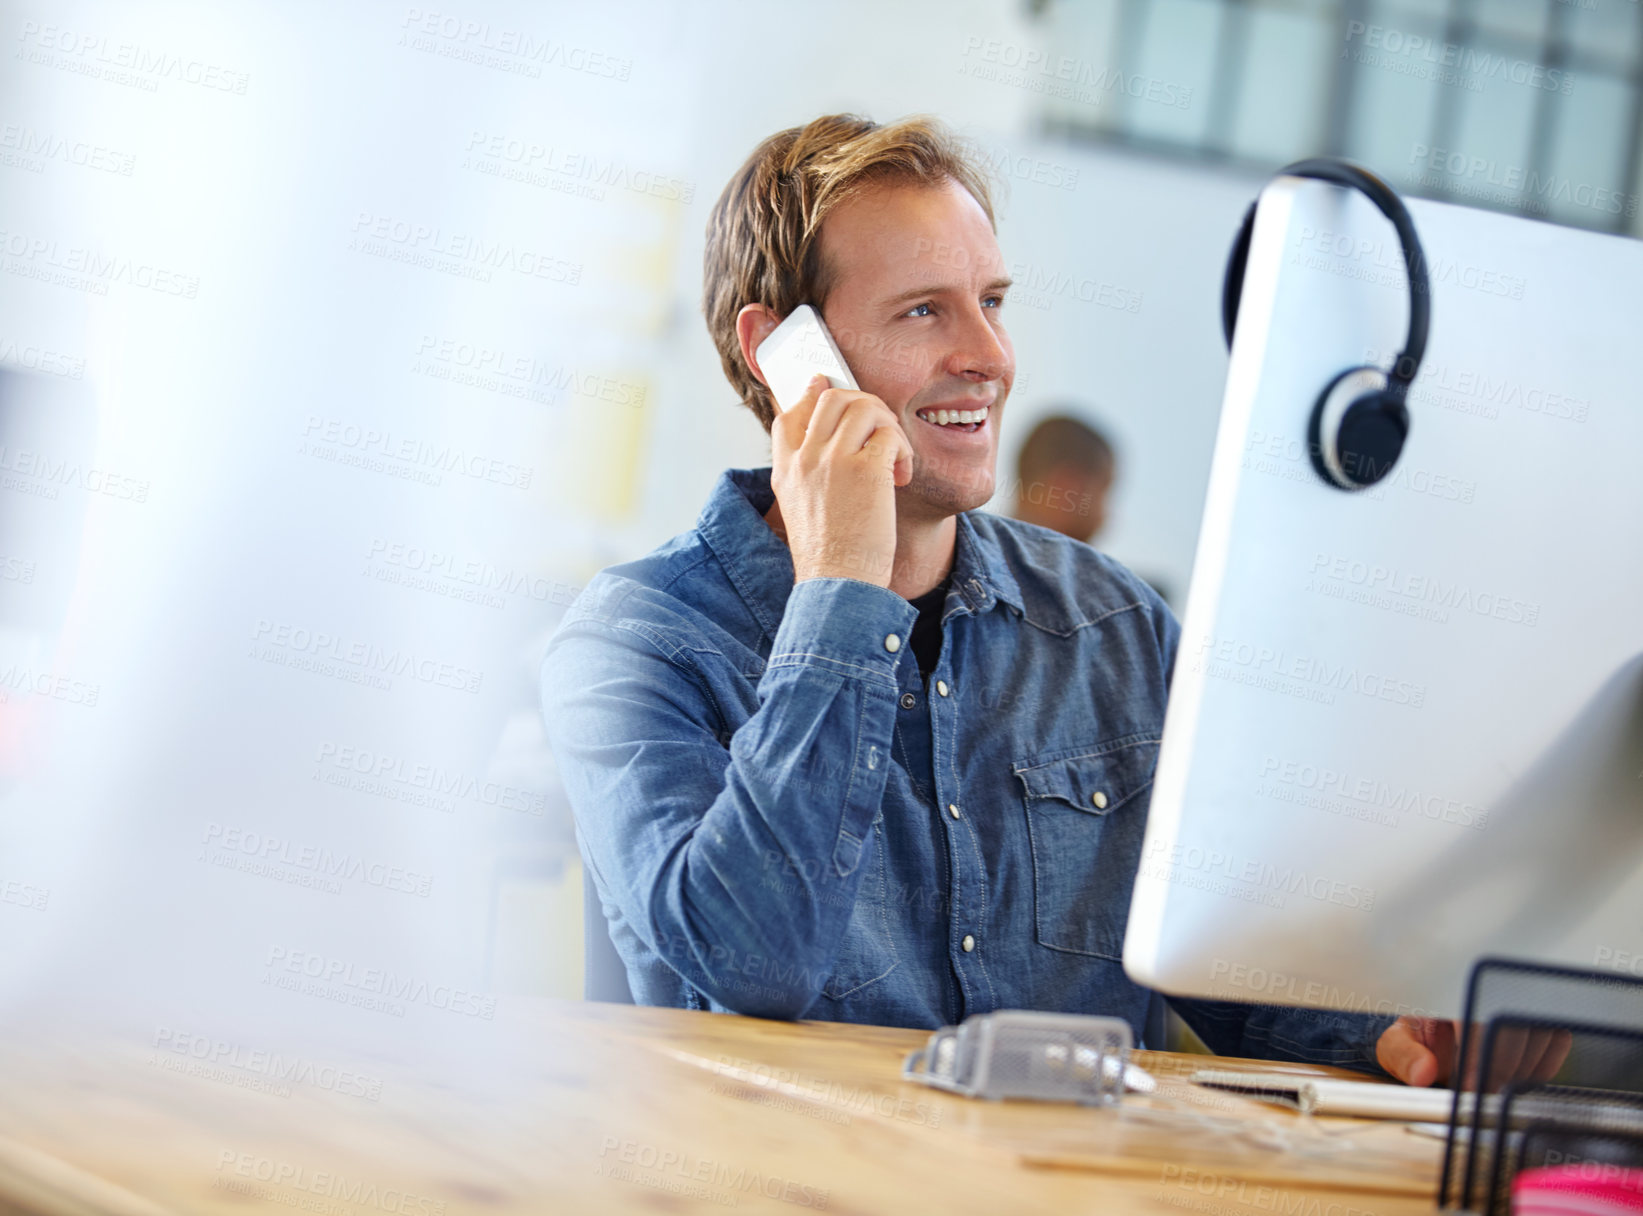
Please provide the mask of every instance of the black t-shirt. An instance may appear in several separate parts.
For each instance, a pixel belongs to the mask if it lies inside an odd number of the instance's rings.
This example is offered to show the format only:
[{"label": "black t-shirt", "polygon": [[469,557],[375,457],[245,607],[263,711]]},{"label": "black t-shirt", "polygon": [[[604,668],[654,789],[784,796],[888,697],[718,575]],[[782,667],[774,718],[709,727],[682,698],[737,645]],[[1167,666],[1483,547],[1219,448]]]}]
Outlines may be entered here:
[{"label": "black t-shirt", "polygon": [[941,616],[951,579],[950,572],[935,589],[910,601],[918,615],[911,634],[911,645],[921,674],[926,682],[938,663],[942,639]]}]

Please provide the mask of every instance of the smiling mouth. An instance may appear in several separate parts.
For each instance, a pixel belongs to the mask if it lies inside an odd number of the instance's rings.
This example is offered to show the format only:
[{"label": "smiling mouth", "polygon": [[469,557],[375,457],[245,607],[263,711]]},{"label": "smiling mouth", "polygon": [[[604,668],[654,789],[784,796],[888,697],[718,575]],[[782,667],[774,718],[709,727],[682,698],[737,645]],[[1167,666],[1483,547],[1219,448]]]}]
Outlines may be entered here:
[{"label": "smiling mouth", "polygon": [[985,425],[990,413],[990,406],[984,406],[974,410],[920,409],[915,414],[922,420],[940,429],[973,432],[980,430]]}]

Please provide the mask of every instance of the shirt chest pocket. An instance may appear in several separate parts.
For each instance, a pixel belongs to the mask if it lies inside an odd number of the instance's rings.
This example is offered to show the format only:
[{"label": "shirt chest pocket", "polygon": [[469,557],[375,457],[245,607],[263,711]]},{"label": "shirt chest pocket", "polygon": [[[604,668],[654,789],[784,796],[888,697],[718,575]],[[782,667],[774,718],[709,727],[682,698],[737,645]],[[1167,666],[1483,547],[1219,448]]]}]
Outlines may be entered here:
[{"label": "shirt chest pocket", "polygon": [[1126,738],[1068,755],[1066,749],[1011,766],[1020,782],[1032,853],[1035,932],[1038,943],[1049,949],[1121,960],[1131,894],[1140,856],[1159,742],[1158,738]]}]

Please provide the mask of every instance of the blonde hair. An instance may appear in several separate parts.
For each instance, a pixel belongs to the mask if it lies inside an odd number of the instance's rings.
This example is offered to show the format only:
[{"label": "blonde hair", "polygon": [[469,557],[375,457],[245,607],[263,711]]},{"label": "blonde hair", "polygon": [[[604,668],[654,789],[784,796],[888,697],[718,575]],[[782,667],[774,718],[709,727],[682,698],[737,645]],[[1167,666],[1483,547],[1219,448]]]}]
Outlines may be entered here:
[{"label": "blonde hair", "polygon": [[818,237],[823,221],[834,208],[869,187],[890,182],[938,187],[951,180],[965,188],[977,201],[997,232],[986,160],[936,118],[916,115],[885,126],[847,114],[825,116],[766,138],[727,184],[709,215],[704,262],[703,312],[726,375],[742,400],[769,432],[775,413],[772,399],[741,355],[736,318],[745,305],[758,302],[782,317],[803,302],[822,309],[831,288],[832,269],[821,256]]}]

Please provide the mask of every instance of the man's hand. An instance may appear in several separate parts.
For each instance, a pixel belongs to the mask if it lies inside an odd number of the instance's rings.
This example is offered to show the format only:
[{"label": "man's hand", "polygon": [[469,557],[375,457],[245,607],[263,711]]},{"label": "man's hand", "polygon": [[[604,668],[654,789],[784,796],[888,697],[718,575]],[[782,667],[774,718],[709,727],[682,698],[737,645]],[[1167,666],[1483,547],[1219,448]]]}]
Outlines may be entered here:
[{"label": "man's hand", "polygon": [[1427,1087],[1448,1081],[1453,1071],[1458,1045],[1460,1028],[1459,1023],[1434,1019],[1401,1017],[1383,1033],[1377,1043],[1376,1054],[1378,1063],[1390,1074],[1411,1086]]},{"label": "man's hand", "polygon": [[796,581],[824,577],[852,578],[889,587],[896,546],[895,488],[911,480],[913,450],[895,415],[878,397],[863,391],[834,389],[818,374],[794,408],[777,414],[772,426],[773,465],[772,482],[794,564]]},{"label": "man's hand", "polygon": [[[1450,1083],[1455,1072],[1462,1024],[1438,1019],[1403,1017],[1387,1029],[1377,1042],[1376,1058],[1383,1069],[1408,1085],[1422,1087]],[[1484,1091],[1496,1092],[1513,1080],[1547,1081],[1558,1071],[1569,1052],[1573,1038],[1567,1030],[1507,1029],[1498,1032]],[[1474,1027],[1472,1055],[1482,1051],[1483,1027]],[[1477,1090],[1476,1061],[1464,1088]]]}]

